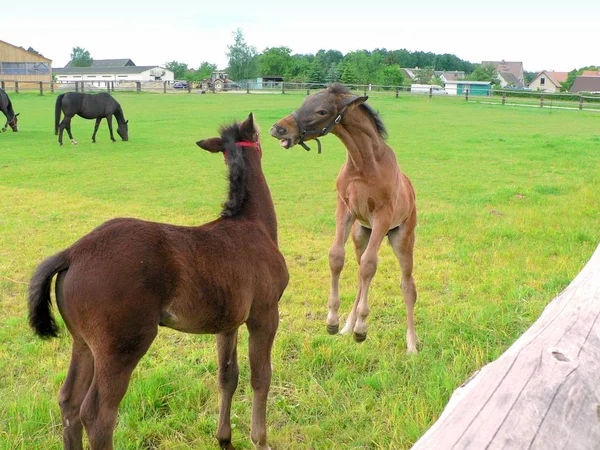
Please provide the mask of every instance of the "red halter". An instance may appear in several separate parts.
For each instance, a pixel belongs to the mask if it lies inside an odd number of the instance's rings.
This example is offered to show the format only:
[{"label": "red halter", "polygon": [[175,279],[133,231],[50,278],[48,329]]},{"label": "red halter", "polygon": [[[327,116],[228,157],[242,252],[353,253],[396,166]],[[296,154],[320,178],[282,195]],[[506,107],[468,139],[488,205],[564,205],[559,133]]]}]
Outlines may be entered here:
[{"label": "red halter", "polygon": [[[254,147],[256,148],[258,152],[260,157],[262,158],[262,151],[261,146],[259,141],[255,142],[244,141],[240,142],[236,142],[235,144],[240,146],[243,147]],[[223,152],[224,156],[224,160],[227,165],[227,156],[228,152],[226,150]]]}]

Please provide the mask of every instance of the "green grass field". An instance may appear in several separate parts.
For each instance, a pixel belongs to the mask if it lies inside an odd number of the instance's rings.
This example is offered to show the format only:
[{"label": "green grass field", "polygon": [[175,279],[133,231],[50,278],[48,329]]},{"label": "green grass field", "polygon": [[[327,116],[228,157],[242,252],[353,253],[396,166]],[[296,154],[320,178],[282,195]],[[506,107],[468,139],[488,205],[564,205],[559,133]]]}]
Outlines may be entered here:
[{"label": "green grass field", "polygon": [[[415,258],[415,277],[419,294],[416,310],[417,333],[423,346],[417,356],[405,356],[405,310],[400,290],[398,264],[387,244],[380,251],[379,269],[371,288],[368,340],[359,346],[348,336],[329,336],[324,328],[329,285],[328,250],[334,236],[335,177],[345,159],[345,149],[333,135],[323,139],[323,155],[296,148],[286,152],[268,134],[269,125],[301,104],[303,95],[176,95],[115,93],[130,121],[130,142],[110,143],[105,121],[92,145],[93,122],[75,117],[72,128],[79,145],[59,147],[53,132],[54,95],[11,94],[19,117],[20,132],[0,134],[0,449],[59,449],[62,430],[57,395],[70,361],[70,338],[61,321],[61,338],[44,343],[33,335],[26,322],[26,289],[34,267],[44,258],[65,247],[110,217],[129,216],[184,225],[197,225],[216,218],[226,194],[225,168],[221,157],[201,151],[194,141],[215,135],[219,125],[255,112],[263,131],[263,164],[278,214],[281,250],[287,261],[291,279],[280,305],[281,322],[273,353],[274,372],[267,416],[270,444],[275,449],[407,449],[437,419],[453,390],[478,368],[499,356],[539,315],[546,304],[571,281],[591,255],[600,240],[600,117],[597,113],[489,106],[448,99],[373,97],[368,102],[381,113],[401,165],[415,185],[419,212]],[[121,406],[115,440],[118,449],[214,449],[218,407],[216,348],[214,336],[194,336],[163,329],[137,369]],[[249,438],[251,393],[247,352],[247,332],[243,330],[239,349],[240,379],[232,410],[234,446],[244,449],[253,448]],[[349,242],[341,283],[343,321],[347,315],[356,290],[357,268]]]}]

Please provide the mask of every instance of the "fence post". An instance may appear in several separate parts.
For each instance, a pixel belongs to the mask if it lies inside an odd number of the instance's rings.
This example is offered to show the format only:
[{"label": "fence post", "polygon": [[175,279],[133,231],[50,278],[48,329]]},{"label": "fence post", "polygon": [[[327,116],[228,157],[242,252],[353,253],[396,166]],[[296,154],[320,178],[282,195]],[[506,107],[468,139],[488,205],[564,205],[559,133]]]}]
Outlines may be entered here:
[{"label": "fence post", "polygon": [[39,82],[40,90],[40,95],[44,96],[43,95],[43,82],[41,81]]},{"label": "fence post", "polygon": [[396,87],[396,92],[395,97],[398,98],[399,98],[399,89],[400,88]]},{"label": "fence post", "polygon": [[282,89],[281,93],[284,94],[285,94],[285,90],[284,83],[282,80],[282,86],[281,84]]},{"label": "fence post", "polygon": [[141,83],[140,81],[136,81],[136,92],[139,93],[141,92]]},{"label": "fence post", "polygon": [[107,92],[110,93],[110,81],[106,81],[105,83],[106,83]]},{"label": "fence post", "polygon": [[84,81],[81,81],[81,91],[84,92],[85,92],[85,90]]},{"label": "fence post", "polygon": [[0,86],[2,90],[5,90],[5,81],[3,80],[1,81],[0,82]]},{"label": "fence post", "polygon": [[309,95],[309,90],[307,87],[307,94],[305,95],[309,96],[310,94]]},{"label": "fence post", "polygon": [[465,91],[465,97],[466,101],[469,101],[469,91],[468,87]]},{"label": "fence post", "polygon": [[432,94],[433,90],[432,86],[430,86],[429,91],[429,99],[431,99],[432,98]]},{"label": "fence post", "polygon": [[540,99],[540,107],[544,107],[544,96],[545,95],[541,94]]},{"label": "fence post", "polygon": [[192,89],[192,82],[190,82],[192,81],[188,82],[187,87],[188,93],[191,93]]},{"label": "fence post", "polygon": [[52,80],[50,83],[50,89],[51,93],[54,93],[54,83]]},{"label": "fence post", "polygon": [[[247,88],[246,90],[247,92],[245,93],[249,94],[250,93],[249,89],[249,85],[250,83],[248,80],[246,83]],[[214,92],[214,86],[213,88],[213,94]]]},{"label": "fence post", "polygon": [[75,91],[78,92],[79,92],[79,82],[77,81],[75,81]]},{"label": "fence post", "polygon": [[505,105],[506,101],[506,94],[504,91],[502,94],[502,105]]},{"label": "fence post", "polygon": [[163,93],[166,93],[167,87],[167,81],[164,81],[163,84]]},{"label": "fence post", "polygon": [[19,85],[18,83],[20,82],[16,81],[15,82],[15,93],[17,93],[18,95],[19,91]]},{"label": "fence post", "polygon": [[583,96],[580,96],[579,103],[579,110],[582,110],[583,108],[583,103],[584,101]]}]

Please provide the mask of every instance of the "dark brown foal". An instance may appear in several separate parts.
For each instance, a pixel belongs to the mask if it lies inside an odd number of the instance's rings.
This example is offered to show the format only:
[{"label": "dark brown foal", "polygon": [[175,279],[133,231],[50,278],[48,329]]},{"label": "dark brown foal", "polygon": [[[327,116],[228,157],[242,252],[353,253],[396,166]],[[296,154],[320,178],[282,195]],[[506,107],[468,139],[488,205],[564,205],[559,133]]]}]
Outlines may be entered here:
[{"label": "dark brown foal", "polygon": [[413,263],[414,231],[417,223],[415,193],[410,180],[399,168],[394,151],[385,142],[386,133],[385,126],[375,111],[365,103],[368,97],[357,97],[339,84],[335,84],[327,89],[307,97],[302,106],[273,125],[270,132],[286,149],[298,144],[308,149],[304,142],[331,133],[337,136],[344,144],[347,150],[347,159],[337,178],[336,228],[334,241],[329,253],[329,260],[331,272],[331,289],[328,302],[327,330],[334,335],[339,329],[339,280],[345,257],[344,245],[353,229],[352,235],[359,267],[359,286],[354,304],[341,334],[353,333],[356,341],[361,342],[366,339],[367,331],[366,319],[369,313],[368,294],[371,282],[377,270],[378,251],[386,235],[401,266],[403,295],[407,310],[407,353],[417,353],[417,337],[414,326],[413,312],[417,293],[412,273]]},{"label": "dark brown foal", "polygon": [[87,432],[92,450],[112,449],[118,407],[126,391],[132,372],[157,335],[159,325],[190,333],[211,333],[217,336],[221,405],[217,436],[221,448],[232,450],[230,416],[232,398],[238,382],[237,345],[238,328],[245,323],[249,332],[249,355],[253,393],[251,437],[258,449],[268,449],[266,426],[266,403],[271,380],[271,351],[279,320],[278,303],[288,283],[288,273],[284,259],[278,249],[276,216],[270,193],[261,168],[261,153],[258,131],[252,113],[245,122],[221,129],[221,137],[198,141],[198,145],[209,152],[223,152],[229,169],[229,196],[219,219],[198,227],[185,227],[126,218],[114,219],[103,224],[65,250],[47,259],[39,265],[30,283],[29,320],[36,333],[43,338],[57,336],[57,325],[52,315],[50,290],[52,278],[56,275],[56,300],[58,308],[73,339],[72,358],[67,377],[60,391],[59,400],[64,426],[63,439],[65,449],[82,449],[82,428]]}]

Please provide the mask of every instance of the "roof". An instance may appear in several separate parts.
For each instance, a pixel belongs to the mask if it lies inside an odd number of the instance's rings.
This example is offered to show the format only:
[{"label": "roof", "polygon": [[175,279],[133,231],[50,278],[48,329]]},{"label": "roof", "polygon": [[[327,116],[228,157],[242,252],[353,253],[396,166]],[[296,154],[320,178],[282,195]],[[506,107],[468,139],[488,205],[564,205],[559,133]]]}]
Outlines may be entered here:
[{"label": "roof", "polygon": [[453,80],[462,79],[466,76],[464,71],[435,71],[436,76],[440,77],[441,79],[442,75],[446,80]]},{"label": "roof", "polygon": [[582,76],[600,76],[600,71],[598,70],[585,70],[584,72],[583,70]]},{"label": "roof", "polygon": [[577,76],[573,85],[569,91],[573,93],[584,92],[600,92],[600,77],[596,76]]},{"label": "roof", "polygon": [[518,78],[513,73],[509,72],[500,72],[498,73],[506,82],[506,83],[521,87],[523,85],[522,84]]},{"label": "roof", "polygon": [[569,73],[567,72],[561,72],[543,71],[539,72],[541,73],[536,74],[530,83],[530,85],[541,76],[545,75],[547,79],[551,82],[557,87],[561,88],[561,83],[566,81],[568,77]]},{"label": "roof", "polygon": [[0,43],[3,44],[7,45],[28,54],[34,55],[39,58],[49,62],[52,62],[52,60],[43,56],[44,55],[37,54],[32,52],[28,52],[27,50],[22,47],[18,46],[16,46],[7,42],[0,40]]},{"label": "roof", "polygon": [[503,61],[482,61],[481,65],[491,65],[495,66],[498,72],[509,72],[513,74],[518,78],[522,75],[523,71],[523,63],[519,61],[507,61],[501,60]]},{"label": "roof", "polygon": [[476,81],[456,80],[449,80],[445,83],[448,84],[454,84],[475,85],[491,85],[491,81]]},{"label": "roof", "polygon": [[157,66],[136,66],[114,67],[69,67],[53,69],[53,73],[57,75],[102,74],[122,74],[141,73],[145,71],[157,68],[168,70],[156,65]]},{"label": "roof", "polygon": [[[136,66],[131,59],[107,59],[99,60],[93,59],[91,67],[95,68],[114,67],[121,67]],[[72,60],[67,63],[66,67],[64,68],[68,68],[72,67]]]}]

